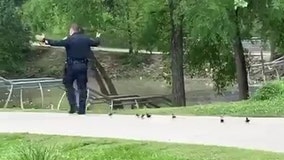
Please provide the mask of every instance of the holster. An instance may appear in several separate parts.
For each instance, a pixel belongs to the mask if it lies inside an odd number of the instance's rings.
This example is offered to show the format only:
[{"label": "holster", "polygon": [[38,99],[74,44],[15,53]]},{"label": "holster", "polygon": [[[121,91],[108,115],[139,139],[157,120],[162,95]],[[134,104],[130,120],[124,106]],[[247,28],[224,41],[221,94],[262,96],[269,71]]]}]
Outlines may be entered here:
[{"label": "holster", "polygon": [[63,84],[65,84],[66,80],[67,68],[68,66],[67,62],[65,62],[63,70]]}]

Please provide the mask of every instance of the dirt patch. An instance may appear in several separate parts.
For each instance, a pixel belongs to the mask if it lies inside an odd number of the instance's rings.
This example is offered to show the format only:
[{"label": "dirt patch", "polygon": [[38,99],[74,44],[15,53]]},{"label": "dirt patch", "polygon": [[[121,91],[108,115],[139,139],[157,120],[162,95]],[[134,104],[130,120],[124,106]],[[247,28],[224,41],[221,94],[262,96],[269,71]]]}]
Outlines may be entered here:
[{"label": "dirt patch", "polygon": [[[162,73],[163,68],[162,61],[162,55],[156,55],[142,54],[141,56],[143,61],[136,67],[126,65],[126,53],[115,53],[103,52],[95,52],[95,55],[99,61],[104,67],[107,72],[112,79],[128,79],[140,77],[144,77],[156,79],[159,78]],[[33,56],[29,59],[27,61],[23,75],[9,75],[9,77],[17,78],[30,77],[58,77],[56,78],[62,77],[62,71],[64,62],[66,55],[64,49],[58,48],[34,47],[32,48]]]}]

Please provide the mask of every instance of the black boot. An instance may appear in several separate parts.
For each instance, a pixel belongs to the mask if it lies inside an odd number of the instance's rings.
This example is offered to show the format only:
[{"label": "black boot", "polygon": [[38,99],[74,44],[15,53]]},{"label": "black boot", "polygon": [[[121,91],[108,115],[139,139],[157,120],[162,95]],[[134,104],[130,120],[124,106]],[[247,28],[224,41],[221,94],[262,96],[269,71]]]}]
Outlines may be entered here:
[{"label": "black boot", "polygon": [[78,115],[79,113],[79,115],[83,115],[86,114],[86,110],[85,107],[79,107]]},{"label": "black boot", "polygon": [[77,110],[75,106],[71,106],[69,112],[69,114],[73,114],[76,113]]}]

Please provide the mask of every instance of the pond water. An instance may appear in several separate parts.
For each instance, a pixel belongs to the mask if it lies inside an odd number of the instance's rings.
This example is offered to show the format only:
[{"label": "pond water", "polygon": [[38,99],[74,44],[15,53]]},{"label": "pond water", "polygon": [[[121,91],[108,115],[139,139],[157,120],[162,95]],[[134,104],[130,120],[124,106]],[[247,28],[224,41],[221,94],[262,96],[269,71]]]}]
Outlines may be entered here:
[{"label": "pond water", "polygon": [[[211,81],[207,79],[192,79],[188,80],[185,80],[185,87],[187,103],[188,105],[201,104],[211,103],[219,101],[238,101],[238,93],[236,87],[231,87],[225,91],[223,95],[217,95],[213,88],[212,84],[210,86]],[[161,81],[156,81],[148,79],[144,79],[136,78],[138,79],[119,80],[113,81],[114,84],[120,95],[121,94],[137,94],[142,95],[163,94],[167,95],[171,93],[171,88],[165,83]],[[94,81],[90,80],[89,86],[98,89],[97,85]],[[254,93],[257,88],[253,87],[255,88],[250,88],[251,93]]]}]

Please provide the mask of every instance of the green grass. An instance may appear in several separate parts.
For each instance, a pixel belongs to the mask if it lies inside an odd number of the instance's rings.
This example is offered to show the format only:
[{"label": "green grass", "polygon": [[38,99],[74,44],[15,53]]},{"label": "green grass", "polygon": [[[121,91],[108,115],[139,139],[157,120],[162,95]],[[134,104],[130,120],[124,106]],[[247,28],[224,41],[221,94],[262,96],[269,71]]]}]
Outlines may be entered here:
[{"label": "green grass", "polygon": [[196,145],[174,144],[165,143],[144,142],[124,140],[104,139],[83,138],[77,137],[48,136],[24,134],[0,134],[0,160],[284,160],[284,154],[267,152],[224,147]]},{"label": "green grass", "polygon": [[236,102],[224,103],[217,103],[206,105],[199,105],[188,107],[176,107],[168,108],[150,109],[144,110],[146,109],[134,110],[123,110],[117,111],[117,113],[124,114],[128,114],[143,113],[148,112],[153,114],[157,114],[164,115],[171,114],[173,113],[179,115],[186,115],[209,116],[218,116],[222,115],[233,116],[241,116],[264,117],[280,117],[284,116],[284,101],[283,97],[278,99],[261,101],[251,101],[253,100],[247,101]]}]

